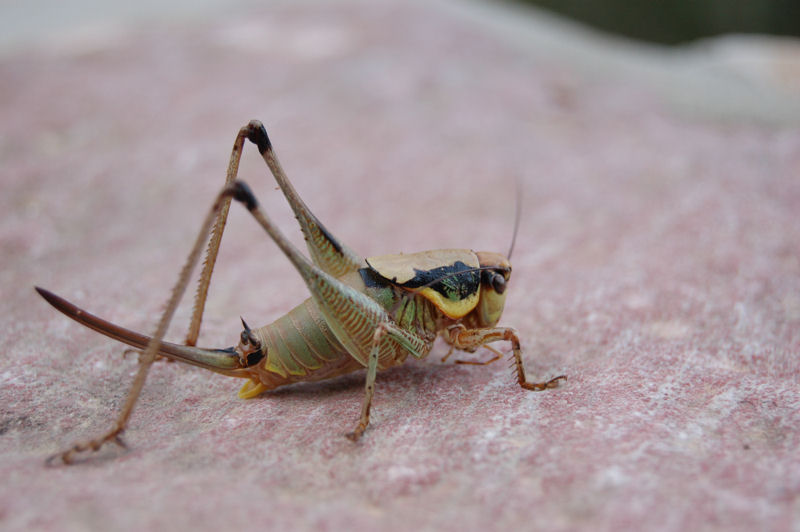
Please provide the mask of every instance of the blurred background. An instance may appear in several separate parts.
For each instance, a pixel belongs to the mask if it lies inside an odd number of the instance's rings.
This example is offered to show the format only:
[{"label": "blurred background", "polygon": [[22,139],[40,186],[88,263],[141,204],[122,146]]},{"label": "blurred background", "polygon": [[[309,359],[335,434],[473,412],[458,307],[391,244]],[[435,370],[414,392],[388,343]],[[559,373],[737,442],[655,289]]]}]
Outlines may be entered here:
[{"label": "blurred background", "polygon": [[[730,33],[752,33],[800,36],[800,0],[663,0],[647,2],[636,2],[628,0],[606,0],[601,2],[586,0],[507,0],[507,2],[486,2],[492,4],[520,4],[538,7],[581,22],[597,29],[645,41],[664,44],[680,44],[707,37]],[[102,19],[148,19],[156,16],[160,19],[179,19],[236,7],[245,9],[263,7],[264,3],[245,0],[179,0],[167,3],[150,0],[141,0],[135,3],[105,2],[98,0],[77,0],[67,3],[51,0],[33,0],[26,2],[0,0],[0,45],[12,43],[27,35]],[[466,4],[480,3],[464,0]]]},{"label": "blurred background", "polygon": [[800,36],[800,0],[663,0],[647,2],[638,2],[627,0],[605,0],[601,2],[586,0],[522,0],[521,3],[541,7],[580,21],[598,29],[642,40],[665,44],[678,44],[702,38],[729,33],[755,33]]},{"label": "blurred background", "polygon": [[[0,530],[221,530],[259,528],[282,530],[674,530],[796,530],[800,505],[800,253],[800,40],[763,34],[798,34],[800,0],[539,1],[535,6],[503,0],[69,0],[0,0],[0,363]],[[236,382],[169,363],[155,367],[126,437],[132,451],[69,469],[44,469],[44,457],[107,427],[136,367],[136,356],[55,314],[30,287],[47,286],[117,323],[148,331],[160,313],[206,208],[221,186],[235,132],[251,117],[265,120],[284,166],[305,202],[343,242],[367,256],[451,247],[506,251],[514,228],[515,195],[523,202],[514,257],[514,280],[503,322],[519,329],[531,378],[569,374],[565,389],[526,396],[501,362],[486,369],[439,363],[447,348],[382,375],[370,435],[358,448],[341,436],[355,421],[364,395],[361,376],[315,384],[247,402],[236,399]],[[232,209],[204,319],[203,345],[231,345],[241,329],[239,315],[260,325],[277,318],[309,294],[290,264],[242,209]],[[240,170],[295,245],[304,245],[289,208],[252,147],[246,150]],[[168,339],[180,342],[192,309],[188,296],[177,313]]]}]

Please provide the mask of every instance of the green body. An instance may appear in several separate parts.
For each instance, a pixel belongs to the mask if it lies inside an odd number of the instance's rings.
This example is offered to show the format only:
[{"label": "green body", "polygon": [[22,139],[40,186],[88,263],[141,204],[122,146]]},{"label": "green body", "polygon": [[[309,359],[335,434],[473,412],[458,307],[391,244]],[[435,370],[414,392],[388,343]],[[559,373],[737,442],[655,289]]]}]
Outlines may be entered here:
[{"label": "green body", "polygon": [[[249,379],[238,394],[245,399],[293,382],[322,380],[366,368],[365,395],[359,423],[349,437],[357,440],[367,427],[377,371],[400,364],[410,355],[419,358],[426,357],[439,333],[453,348],[471,351],[494,341],[510,341],[520,386],[525,389],[541,390],[557,386],[565,375],[536,384],[525,381],[519,338],[511,327],[496,327],[505,303],[505,289],[512,269],[506,257],[499,254],[461,249],[446,249],[406,255],[398,254],[362,259],[325,229],[299,197],[280,166],[261,122],[253,121],[239,130],[231,155],[226,183],[204,224],[176,284],[155,334],[150,338],[98,318],[46,290],[36,288],[49,303],[69,317],[105,335],[144,350],[143,361],[115,427],[101,438],[78,444],[58,456],[68,464],[76,452],[99,449],[107,441],[118,441],[156,354],[230,376]],[[209,285],[232,197],[243,204],[288,258],[308,286],[311,297],[274,322],[252,331],[245,323],[238,345],[225,349],[205,349],[195,347]],[[263,211],[247,185],[235,179],[245,139],[255,143],[292,208],[306,240],[310,259],[293,246]],[[213,224],[185,346],[162,341]]]},{"label": "green body", "polygon": [[[438,333],[461,320],[474,324],[482,324],[488,300],[479,305],[482,288],[486,287],[478,270],[482,265],[479,255],[469,250],[441,250],[401,256],[396,255],[365,259],[339,241],[324,227],[303,202],[287,178],[260,123],[251,123],[246,135],[256,144],[293,210],[304,235],[311,260],[297,250],[258,207],[254,197],[241,197],[249,210],[290,260],[306,283],[311,295],[309,299],[273,323],[252,332],[252,341],[243,340],[236,349],[246,359],[255,354],[262,360],[247,367],[250,379],[240,392],[240,397],[252,397],[264,391],[297,381],[320,380],[368,367],[368,384],[376,371],[400,364],[410,355],[420,358],[428,354]],[[502,303],[499,310],[484,327],[494,325],[502,312]],[[510,271],[510,265],[500,256],[505,277]],[[489,254],[493,260],[497,260],[497,254]]]},{"label": "green body", "polygon": [[[334,305],[337,319],[331,327],[312,296],[272,323],[253,331],[262,345],[265,356],[257,366],[248,369],[256,370],[261,391],[300,381],[319,381],[364,368],[367,364],[367,355],[360,351],[351,354],[337,338],[363,333],[371,337],[376,326],[375,317],[341,301],[339,305]],[[362,277],[364,273],[359,271],[346,274],[338,280],[379,304],[399,327],[424,339],[424,346],[416,356],[428,355],[439,329],[453,322],[423,296],[399,290],[387,282],[367,286]],[[386,343],[380,353],[378,369],[382,370],[402,363],[410,353],[397,343]]]}]

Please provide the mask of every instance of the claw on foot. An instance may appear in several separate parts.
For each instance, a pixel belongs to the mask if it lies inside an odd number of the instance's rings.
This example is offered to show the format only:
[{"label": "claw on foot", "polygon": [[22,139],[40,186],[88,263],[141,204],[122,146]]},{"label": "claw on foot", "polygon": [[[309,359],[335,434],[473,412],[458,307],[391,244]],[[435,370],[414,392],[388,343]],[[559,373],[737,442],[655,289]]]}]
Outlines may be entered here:
[{"label": "claw on foot", "polygon": [[88,451],[95,452],[99,451],[106,443],[111,442],[124,449],[128,448],[121,436],[122,430],[116,429],[97,439],[75,444],[66,451],[49,456],[44,463],[51,467],[56,466],[59,459],[63,465],[69,465],[73,463],[75,455]]},{"label": "claw on foot", "polygon": [[353,432],[346,433],[345,436],[353,442],[358,442],[366,428],[367,427],[360,423],[357,427]]},{"label": "claw on foot", "polygon": [[519,384],[525,389],[539,391],[558,387],[562,381],[567,381],[567,375],[561,375],[556,377],[545,382],[537,383],[524,382]]}]

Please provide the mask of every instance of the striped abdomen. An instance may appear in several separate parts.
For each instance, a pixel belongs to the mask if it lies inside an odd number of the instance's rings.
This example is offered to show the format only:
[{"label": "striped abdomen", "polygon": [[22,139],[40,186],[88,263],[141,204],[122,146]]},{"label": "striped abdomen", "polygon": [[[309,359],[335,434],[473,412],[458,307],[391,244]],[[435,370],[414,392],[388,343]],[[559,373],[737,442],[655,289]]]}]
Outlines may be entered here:
[{"label": "striped abdomen", "polygon": [[[265,350],[265,357],[257,366],[258,379],[262,384],[261,391],[300,381],[317,381],[352,372],[366,366],[372,345],[374,332],[380,321],[388,317],[384,309],[389,308],[396,324],[418,336],[422,343],[419,349],[419,356],[427,355],[436,336],[438,322],[444,319],[434,306],[423,297],[395,291],[392,287],[379,284],[366,286],[359,271],[343,275],[340,280],[357,291],[346,296],[324,283],[316,288],[320,298],[326,302],[335,319],[336,333],[332,330],[315,300],[310,298],[273,323],[254,331]],[[409,356],[409,352],[394,340],[381,342],[378,369],[382,370],[401,363]]]},{"label": "striped abdomen", "polygon": [[331,331],[313,300],[309,298],[286,314],[272,323],[254,331],[261,343],[266,349],[266,356],[258,366],[258,377],[267,389],[273,389],[282,385],[300,381],[317,381],[348,373],[363,367],[357,360],[350,356]]}]

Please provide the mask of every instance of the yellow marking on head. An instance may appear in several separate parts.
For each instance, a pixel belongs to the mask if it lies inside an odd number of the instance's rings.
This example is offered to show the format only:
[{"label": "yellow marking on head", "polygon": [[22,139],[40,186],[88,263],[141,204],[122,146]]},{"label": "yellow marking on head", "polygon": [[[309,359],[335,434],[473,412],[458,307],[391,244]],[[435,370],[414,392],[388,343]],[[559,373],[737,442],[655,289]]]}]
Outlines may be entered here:
[{"label": "yellow marking on head", "polygon": [[480,251],[476,253],[480,266],[483,267],[498,268],[496,269],[511,271],[511,265],[507,258],[499,253]]}]

